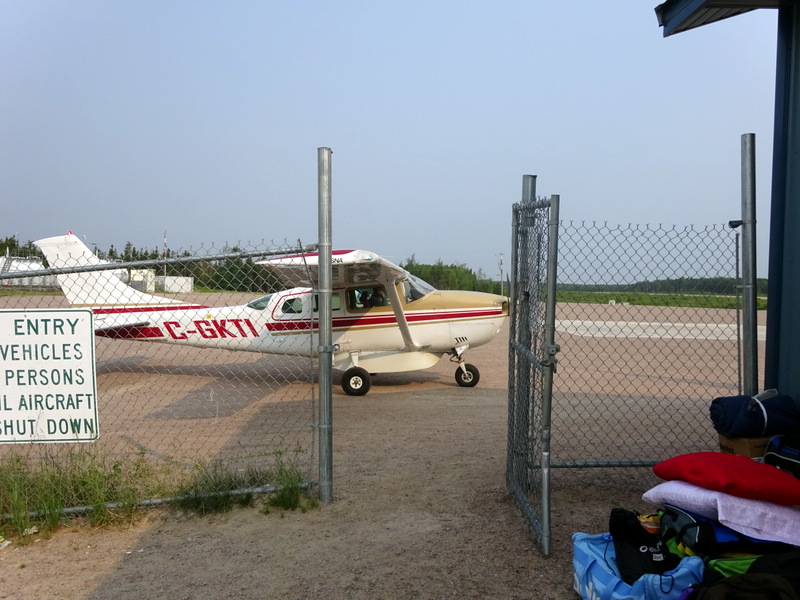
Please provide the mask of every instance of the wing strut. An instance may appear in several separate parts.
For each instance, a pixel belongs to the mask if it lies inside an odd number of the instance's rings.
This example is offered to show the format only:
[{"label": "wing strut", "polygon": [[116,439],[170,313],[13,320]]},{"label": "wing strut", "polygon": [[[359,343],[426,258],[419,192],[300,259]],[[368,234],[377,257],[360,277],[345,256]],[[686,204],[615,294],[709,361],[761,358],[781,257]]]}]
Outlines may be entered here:
[{"label": "wing strut", "polygon": [[412,338],[410,330],[403,308],[402,302],[397,290],[397,283],[402,280],[402,277],[388,279],[383,281],[386,289],[407,351],[412,352],[424,351],[424,347],[416,344]]}]

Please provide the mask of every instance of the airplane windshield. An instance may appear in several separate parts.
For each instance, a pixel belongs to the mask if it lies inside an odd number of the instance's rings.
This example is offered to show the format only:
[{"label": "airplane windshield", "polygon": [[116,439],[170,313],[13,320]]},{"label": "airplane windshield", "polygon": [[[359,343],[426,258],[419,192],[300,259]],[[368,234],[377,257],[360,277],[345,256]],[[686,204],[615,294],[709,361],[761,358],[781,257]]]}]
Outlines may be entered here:
[{"label": "airplane windshield", "polygon": [[257,310],[264,310],[267,306],[269,302],[273,295],[270,294],[254,300],[247,304],[248,307]]},{"label": "airplane windshield", "polygon": [[402,282],[404,294],[407,303],[410,303],[421,298],[431,292],[436,290],[435,288],[423,280],[409,274],[408,278]]}]

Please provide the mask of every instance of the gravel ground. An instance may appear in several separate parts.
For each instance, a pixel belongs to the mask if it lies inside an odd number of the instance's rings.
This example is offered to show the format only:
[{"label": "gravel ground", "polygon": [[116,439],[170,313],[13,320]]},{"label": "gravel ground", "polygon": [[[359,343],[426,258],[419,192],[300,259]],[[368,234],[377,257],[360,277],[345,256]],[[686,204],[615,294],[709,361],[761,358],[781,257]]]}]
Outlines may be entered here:
[{"label": "gravel ground", "polygon": [[26,545],[15,543],[0,551],[0,598],[134,599],[299,598],[358,599],[392,598],[573,599],[571,536],[575,531],[606,532],[609,511],[615,506],[640,509],[643,486],[634,477],[628,486],[601,473],[554,472],[551,556],[544,557],[505,485],[507,406],[507,336],[504,332],[488,345],[472,350],[468,359],[481,369],[481,383],[470,390],[455,385],[452,365],[445,360],[429,371],[377,377],[368,396],[356,399],[334,390],[334,501],[307,512],[263,512],[257,507],[206,517],[187,516],[165,510],[153,510],[128,527],[95,529],[76,523]]}]

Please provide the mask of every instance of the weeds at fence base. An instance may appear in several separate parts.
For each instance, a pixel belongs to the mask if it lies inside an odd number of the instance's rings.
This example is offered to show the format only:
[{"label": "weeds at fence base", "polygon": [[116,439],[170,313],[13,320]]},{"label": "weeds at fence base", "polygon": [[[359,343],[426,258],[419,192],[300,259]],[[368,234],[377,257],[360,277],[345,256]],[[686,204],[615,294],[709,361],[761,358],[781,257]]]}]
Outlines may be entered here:
[{"label": "weeds at fence base", "polygon": [[283,450],[271,453],[274,459],[274,467],[270,469],[248,468],[233,472],[217,462],[198,464],[195,470],[195,475],[188,485],[183,486],[177,493],[174,504],[182,510],[204,514],[229,511],[235,507],[246,507],[253,506],[257,495],[265,494],[262,512],[269,515],[270,508],[305,511],[316,506],[316,500],[309,495],[304,484],[303,470],[298,466],[298,457],[302,450],[296,450],[294,458],[287,461]]},{"label": "weeds at fence base", "polygon": [[165,488],[166,474],[161,472],[142,452],[129,459],[115,459],[94,447],[63,447],[50,446],[13,452],[0,459],[0,518],[6,534],[13,532],[20,534],[38,528],[39,532],[46,535],[56,529],[68,516],[83,515],[91,525],[104,525],[130,521],[138,509],[139,499],[160,494]]},{"label": "weeds at fence base", "polygon": [[79,516],[91,525],[101,526],[132,522],[144,507],[158,505],[173,506],[184,511],[205,514],[228,511],[236,507],[254,506],[257,496],[266,494],[263,513],[267,514],[270,507],[304,511],[316,505],[316,501],[308,495],[297,457],[287,462],[284,451],[272,452],[274,465],[271,469],[252,467],[235,470],[221,461],[197,464],[189,475],[177,473],[176,468],[147,457],[143,450],[130,459],[113,459],[96,447],[54,447],[10,453],[0,459],[0,532],[7,536],[14,534],[21,536],[18,542],[25,543],[25,532],[36,530],[38,534],[47,536],[72,517]]},{"label": "weeds at fence base", "polygon": [[299,510],[303,513],[310,509],[316,508],[318,504],[317,499],[309,494],[307,489],[303,484],[302,472],[294,465],[286,466],[281,455],[276,458],[276,466],[274,476],[276,490],[266,497],[262,510],[263,514],[269,514],[272,508],[278,508],[284,510]]},{"label": "weeds at fence base", "polygon": [[177,490],[173,504],[181,510],[205,515],[211,513],[226,512],[237,506],[242,507],[252,506],[254,499],[253,489],[263,484],[266,479],[266,473],[254,468],[247,469],[243,471],[232,472],[221,463],[217,461],[197,464],[192,479]]}]

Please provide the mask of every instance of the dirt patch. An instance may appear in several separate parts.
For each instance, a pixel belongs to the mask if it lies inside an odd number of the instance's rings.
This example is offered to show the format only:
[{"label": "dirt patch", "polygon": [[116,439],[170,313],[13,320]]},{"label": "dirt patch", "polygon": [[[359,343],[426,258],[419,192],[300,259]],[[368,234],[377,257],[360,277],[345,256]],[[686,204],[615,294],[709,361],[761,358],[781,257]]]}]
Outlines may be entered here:
[{"label": "dirt patch", "polygon": [[0,549],[0,598],[30,599],[51,598],[85,599],[300,598],[359,599],[392,598],[573,599],[570,535],[577,531],[605,531],[609,512],[614,505],[635,507],[643,488],[598,490],[599,482],[568,476],[554,487],[551,557],[543,557],[505,486],[507,403],[506,337],[500,335],[492,344],[473,350],[469,358],[481,369],[481,382],[475,389],[458,388],[453,378],[454,366],[445,361],[425,373],[377,377],[368,397],[350,398],[336,389],[334,399],[334,502],[306,513],[261,513],[256,507],[208,517],[189,517],[166,511],[153,511],[131,527],[98,530],[80,526],[64,527],[50,538]]}]

